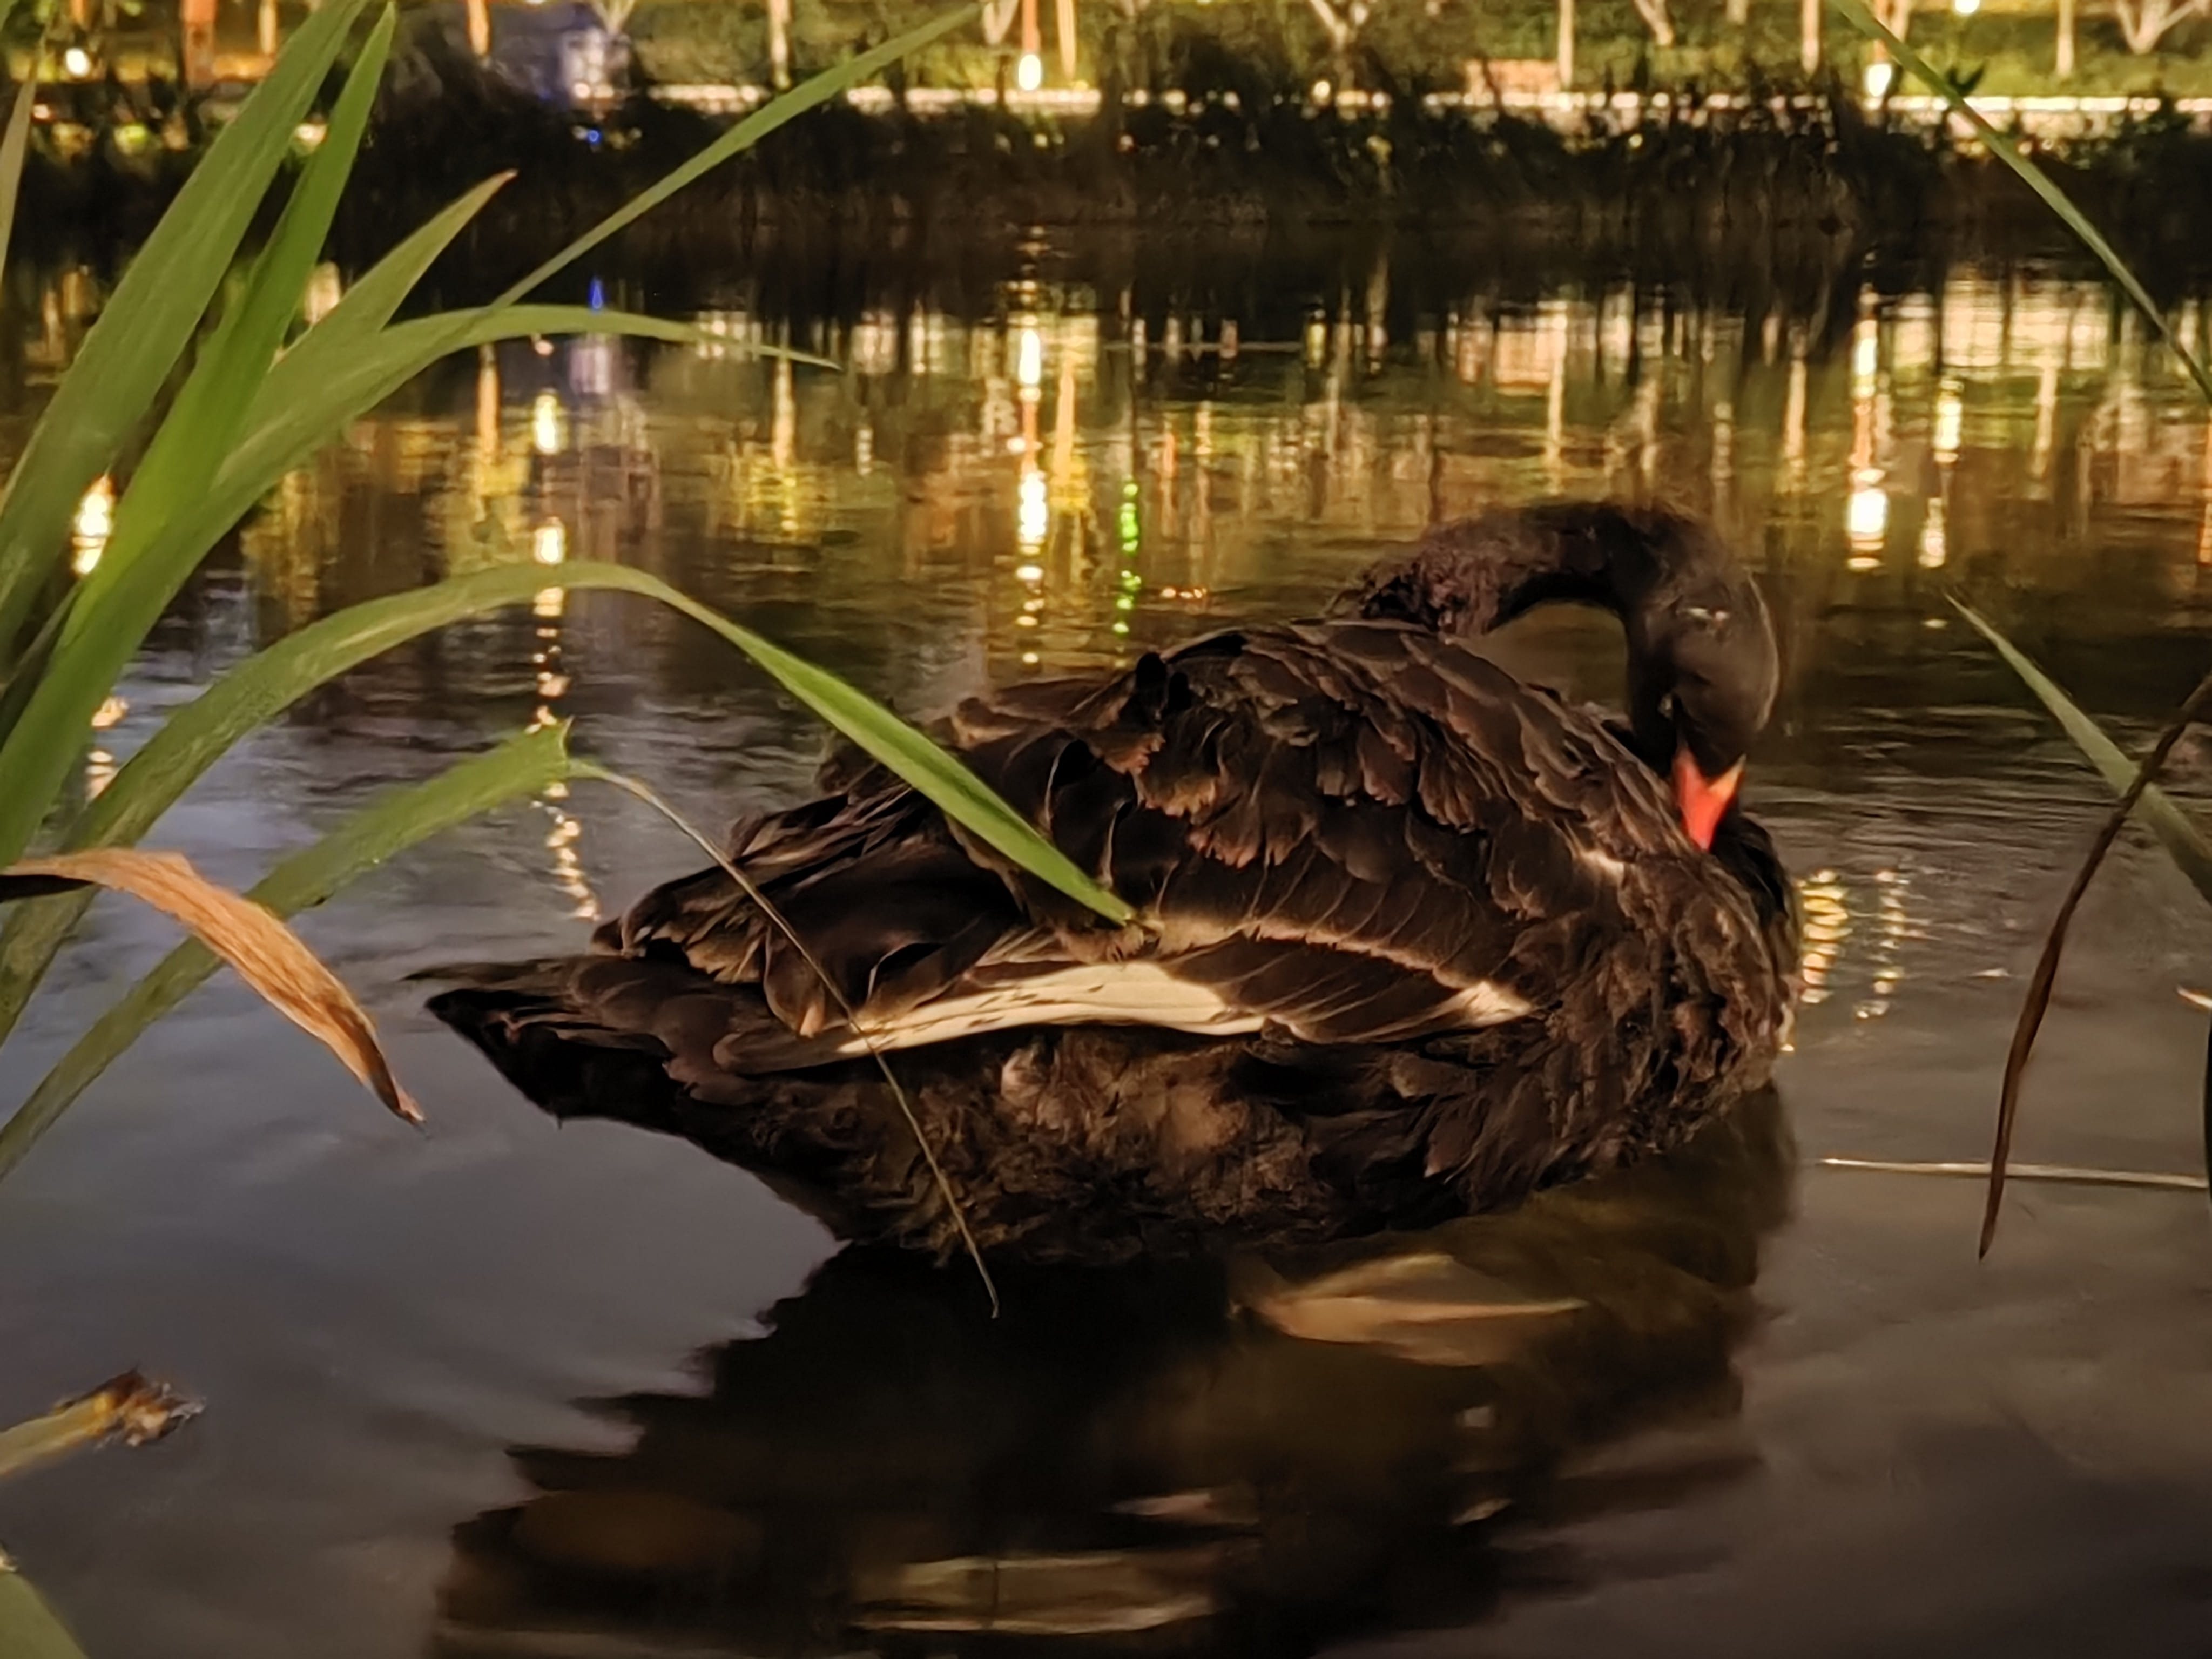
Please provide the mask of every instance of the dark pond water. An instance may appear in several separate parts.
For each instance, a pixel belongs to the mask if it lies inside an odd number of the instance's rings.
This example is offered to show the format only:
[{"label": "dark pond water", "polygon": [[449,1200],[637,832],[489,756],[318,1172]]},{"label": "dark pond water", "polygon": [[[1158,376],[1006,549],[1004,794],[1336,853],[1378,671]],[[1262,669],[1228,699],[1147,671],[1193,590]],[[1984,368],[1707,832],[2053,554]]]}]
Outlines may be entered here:
[{"label": "dark pond water", "polygon": [[[1401,1650],[1496,1655],[2203,1654],[2212,1640],[2212,1241],[2199,1195],[2020,1187],[1993,1258],[1976,1263],[1974,1183],[1834,1170],[1821,1158],[1979,1158],[2012,1014],[2043,923],[2094,820],[2099,787],[1945,603],[1954,591],[1986,607],[2136,739],[2202,672],[2212,609],[2212,434],[2185,386],[2095,289],[2033,272],[1952,272],[1928,290],[1826,297],[1820,319],[1688,307],[1595,286],[1455,294],[1449,270],[1422,270],[1417,306],[1386,264],[1265,325],[1137,302],[1046,252],[1036,279],[972,294],[964,315],[863,301],[801,340],[852,364],[840,374],[750,361],[757,311],[714,313],[727,346],[645,351],[589,339],[459,364],[288,483],[169,618],[90,745],[86,787],[227,663],[336,605],[495,562],[543,564],[538,604],[377,662],[248,743],[172,817],[160,838],[241,884],[376,793],[538,720],[574,718],[579,742],[715,823],[804,788],[818,737],[724,647],[633,600],[563,592],[562,560],[611,556],[652,568],[921,714],[987,681],[1111,663],[1235,618],[1305,612],[1367,558],[1437,516],[1556,492],[1661,493],[1717,516],[1763,571],[1786,633],[1790,684],[1750,785],[1806,894],[1811,994],[1775,1098],[1672,1162],[1498,1218],[1304,1260],[1105,1279],[1016,1279],[994,1326],[969,1277],[851,1256],[748,1176],[635,1130],[544,1119],[424,1014],[404,973],[445,959],[553,951],[694,855],[627,799],[580,787],[461,830],[367,879],[305,927],[374,1006],[431,1121],[419,1135],[386,1118],[310,1043],[221,980],[151,1034],[36,1152],[0,1200],[0,1421],[136,1362],[206,1397],[205,1418],[158,1448],[83,1458],[0,1487],[0,1535],[102,1658],[517,1654]],[[2175,992],[2212,979],[2212,926],[2154,851],[2124,847],[2087,905],[2028,1102],[2024,1157],[2142,1170],[2196,1169],[2204,1021]],[[9,1100],[171,939],[158,921],[105,902],[4,1060]],[[1498,644],[1516,667],[1601,695],[1619,647],[1595,623],[1547,616]],[[19,356],[33,387],[65,353],[88,285],[61,283]]]}]

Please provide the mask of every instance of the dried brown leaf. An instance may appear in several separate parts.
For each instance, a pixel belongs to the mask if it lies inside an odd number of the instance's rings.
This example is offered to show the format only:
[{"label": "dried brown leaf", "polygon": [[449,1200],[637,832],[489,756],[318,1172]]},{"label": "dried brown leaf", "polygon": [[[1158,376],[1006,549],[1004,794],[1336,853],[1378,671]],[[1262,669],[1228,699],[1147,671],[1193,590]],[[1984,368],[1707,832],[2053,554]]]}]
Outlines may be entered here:
[{"label": "dried brown leaf", "polygon": [[160,1439],[198,1413],[198,1404],[134,1371],[124,1373],[88,1393],[62,1404],[43,1417],[0,1432],[0,1478],[10,1475],[71,1451],[118,1438],[133,1447]]},{"label": "dried brown leaf", "polygon": [[276,1009],[326,1045],[390,1109],[410,1122],[421,1122],[422,1115],[392,1073],[368,1017],[339,981],[276,915],[249,899],[205,879],[182,854],[106,847],[25,859],[0,873],[0,903],[58,890],[56,884],[90,884],[130,895],[179,921]]}]

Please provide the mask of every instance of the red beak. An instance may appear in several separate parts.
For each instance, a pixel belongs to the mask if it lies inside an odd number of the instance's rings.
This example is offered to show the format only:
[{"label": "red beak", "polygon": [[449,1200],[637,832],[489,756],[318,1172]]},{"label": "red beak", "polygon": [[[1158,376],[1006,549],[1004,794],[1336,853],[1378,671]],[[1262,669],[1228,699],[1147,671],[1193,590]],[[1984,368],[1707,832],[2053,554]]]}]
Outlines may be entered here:
[{"label": "red beak", "polygon": [[1741,782],[1744,765],[1741,760],[1717,778],[1705,777],[1686,747],[1679,748],[1673,771],[1678,805],[1686,834],[1702,849],[1710,849],[1719,823]]}]

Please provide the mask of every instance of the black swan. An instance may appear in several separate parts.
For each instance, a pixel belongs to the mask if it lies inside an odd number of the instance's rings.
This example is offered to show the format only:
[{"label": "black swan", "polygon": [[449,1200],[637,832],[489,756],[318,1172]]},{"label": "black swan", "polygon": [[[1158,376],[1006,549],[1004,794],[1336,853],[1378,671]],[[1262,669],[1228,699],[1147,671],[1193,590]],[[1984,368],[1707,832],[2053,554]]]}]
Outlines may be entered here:
[{"label": "black swan", "polygon": [[[808,946],[799,952],[719,867],[661,886],[595,936],[591,956],[454,970],[432,1006],[549,1111],[615,1117],[678,1133],[759,1173],[846,1237],[946,1253],[959,1243],[954,1218],[841,997],[893,1066],[983,1249],[1007,1259],[1098,1261],[1431,1224],[1666,1147],[1765,1080],[1791,1007],[1794,906],[1770,841],[1737,805],[1743,758],[1777,693],[1777,650],[1759,592],[1707,526],[1659,509],[1566,503],[1491,514],[1432,531],[1402,559],[1376,568],[1322,620],[1231,629],[1142,659],[1111,679],[1031,683],[963,705],[940,732],[1008,802],[1139,911],[1143,925],[1115,929],[971,840],[888,772],[848,750],[832,757],[817,800],[737,825],[727,852]],[[1458,642],[1553,600],[1605,606],[1626,624],[1631,720],[1623,728],[1520,681]]]}]

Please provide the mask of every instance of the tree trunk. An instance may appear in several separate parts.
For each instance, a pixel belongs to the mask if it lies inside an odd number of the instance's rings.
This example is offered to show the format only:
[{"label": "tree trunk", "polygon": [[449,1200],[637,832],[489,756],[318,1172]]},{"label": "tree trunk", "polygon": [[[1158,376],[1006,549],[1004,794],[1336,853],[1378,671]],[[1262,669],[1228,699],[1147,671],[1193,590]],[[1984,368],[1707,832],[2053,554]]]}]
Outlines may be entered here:
[{"label": "tree trunk", "polygon": [[1668,9],[1667,0],[1634,0],[1636,9],[1652,31],[1656,44],[1663,48],[1673,47],[1675,39],[1674,29]]},{"label": "tree trunk", "polygon": [[2163,36],[2184,20],[2205,11],[2206,0],[2188,0],[2178,6],[2166,0],[2117,0],[2116,11],[2124,40],[2132,54],[2147,56],[2155,50]]},{"label": "tree trunk", "polygon": [[787,90],[791,83],[789,28],[791,18],[791,0],[768,0],[771,81],[773,88],[778,91]]}]

